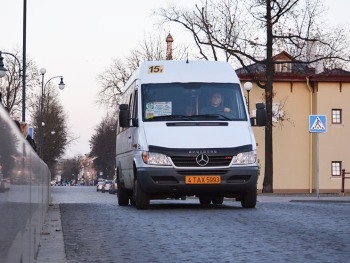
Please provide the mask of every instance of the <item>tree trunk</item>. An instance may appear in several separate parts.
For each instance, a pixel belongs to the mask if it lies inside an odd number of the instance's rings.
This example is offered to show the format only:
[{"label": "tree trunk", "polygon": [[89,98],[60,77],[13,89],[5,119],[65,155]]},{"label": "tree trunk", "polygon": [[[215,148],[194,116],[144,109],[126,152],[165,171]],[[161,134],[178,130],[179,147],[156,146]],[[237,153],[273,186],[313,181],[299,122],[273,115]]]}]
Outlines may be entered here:
[{"label": "tree trunk", "polygon": [[271,5],[270,0],[266,0],[267,27],[267,31],[266,56],[267,54],[266,63],[266,86],[265,93],[267,116],[267,123],[265,131],[265,170],[264,177],[262,193],[273,193],[273,152],[272,127],[273,129],[272,120],[272,113],[273,91],[273,85],[274,65],[272,57],[273,55],[273,30],[272,32],[273,23],[271,17]]}]

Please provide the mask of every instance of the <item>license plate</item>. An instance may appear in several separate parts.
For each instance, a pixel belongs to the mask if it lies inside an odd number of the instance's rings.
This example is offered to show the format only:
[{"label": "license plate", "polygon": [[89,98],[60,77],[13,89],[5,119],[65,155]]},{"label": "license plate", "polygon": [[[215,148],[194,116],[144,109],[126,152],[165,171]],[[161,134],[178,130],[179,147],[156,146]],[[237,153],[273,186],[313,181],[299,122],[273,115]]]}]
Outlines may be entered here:
[{"label": "license plate", "polygon": [[221,182],[221,177],[219,176],[186,176],[185,179],[185,183],[188,184],[220,184]]}]

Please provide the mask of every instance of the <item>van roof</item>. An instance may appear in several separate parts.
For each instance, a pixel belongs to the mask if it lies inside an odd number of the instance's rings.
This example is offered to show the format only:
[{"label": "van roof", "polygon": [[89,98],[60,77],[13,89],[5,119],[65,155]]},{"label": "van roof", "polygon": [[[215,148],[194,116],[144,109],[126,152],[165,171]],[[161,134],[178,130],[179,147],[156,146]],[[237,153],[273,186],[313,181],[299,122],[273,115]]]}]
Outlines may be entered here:
[{"label": "van roof", "polygon": [[149,61],[143,62],[134,76],[141,79],[141,84],[152,83],[183,83],[196,82],[219,83],[239,83],[239,80],[233,68],[228,62],[218,61],[209,61],[205,60],[195,61],[173,60],[165,60],[163,61]]}]

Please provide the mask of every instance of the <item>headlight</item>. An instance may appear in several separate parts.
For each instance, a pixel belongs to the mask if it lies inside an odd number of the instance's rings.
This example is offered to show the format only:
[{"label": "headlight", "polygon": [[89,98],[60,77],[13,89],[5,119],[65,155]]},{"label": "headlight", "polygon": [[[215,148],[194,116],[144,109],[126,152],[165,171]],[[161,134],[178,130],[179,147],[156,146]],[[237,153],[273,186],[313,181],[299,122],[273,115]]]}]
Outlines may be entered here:
[{"label": "headlight", "polygon": [[163,154],[159,153],[149,152],[143,152],[142,154],[142,158],[144,162],[145,163],[151,165],[169,166],[171,165],[171,164],[167,156]]},{"label": "headlight", "polygon": [[244,152],[240,153],[233,157],[233,161],[232,164],[234,165],[247,164],[251,164],[256,162],[257,156],[256,151],[252,151],[248,152]]}]

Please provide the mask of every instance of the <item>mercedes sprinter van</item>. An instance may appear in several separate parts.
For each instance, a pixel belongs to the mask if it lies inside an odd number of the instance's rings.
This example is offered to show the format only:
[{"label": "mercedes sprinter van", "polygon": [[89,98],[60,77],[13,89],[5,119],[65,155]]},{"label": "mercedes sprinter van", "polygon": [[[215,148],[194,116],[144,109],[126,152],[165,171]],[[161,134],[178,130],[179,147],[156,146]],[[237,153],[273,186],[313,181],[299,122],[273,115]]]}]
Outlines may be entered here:
[{"label": "mercedes sprinter van", "polygon": [[[258,160],[256,150],[256,144],[243,92],[238,78],[232,66],[228,62],[208,61],[150,61],[142,63],[125,85],[125,89],[120,98],[116,144],[116,161],[118,192],[118,204],[122,206],[133,204],[138,209],[148,209],[151,199],[198,197],[200,204],[222,204],[225,198],[235,198],[245,208],[254,208],[257,200]],[[266,112],[263,104],[258,104],[256,123],[263,126],[266,121]]]}]

